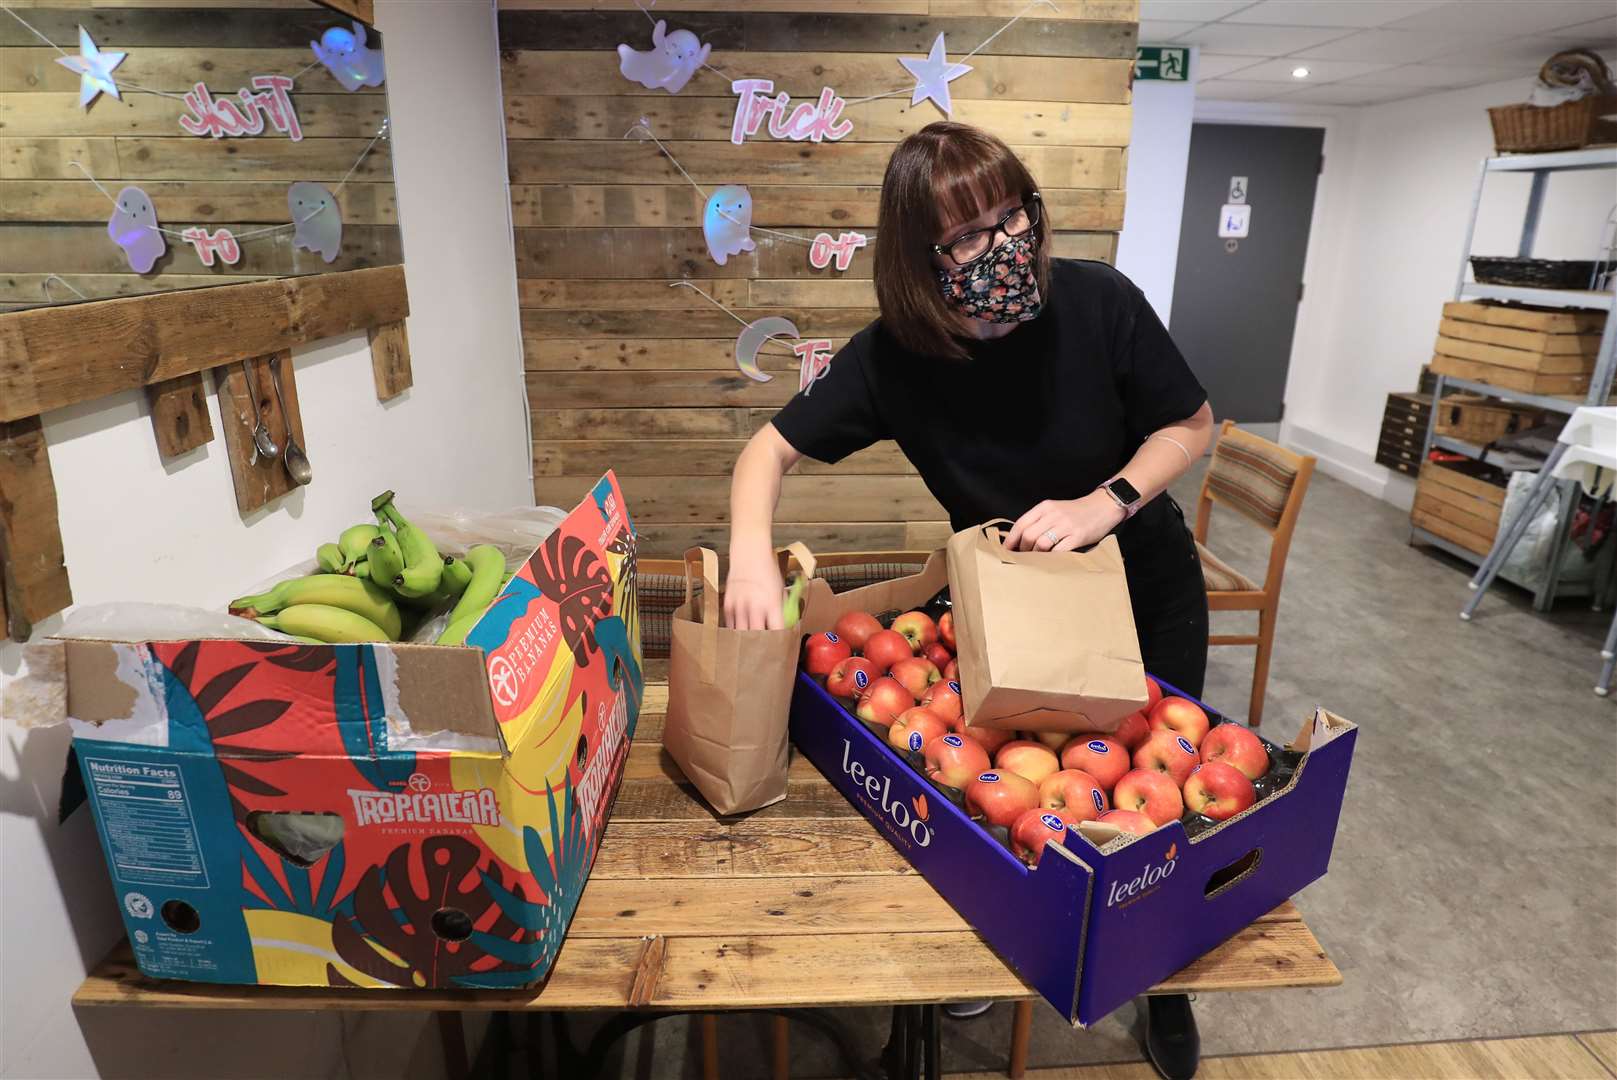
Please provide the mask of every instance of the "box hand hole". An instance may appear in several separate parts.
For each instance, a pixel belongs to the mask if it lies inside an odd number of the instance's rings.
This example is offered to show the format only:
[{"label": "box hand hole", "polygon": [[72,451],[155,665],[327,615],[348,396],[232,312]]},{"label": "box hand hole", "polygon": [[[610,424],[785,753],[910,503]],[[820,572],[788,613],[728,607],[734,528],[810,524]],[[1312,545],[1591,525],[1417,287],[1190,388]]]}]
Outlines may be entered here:
[{"label": "box hand hole", "polygon": [[344,824],[340,815],[328,812],[297,811],[293,812],[253,811],[247,815],[246,824],[249,832],[286,860],[307,869],[326,856],[342,839]]},{"label": "box hand hole", "polygon": [[466,940],[473,930],[472,920],[465,912],[456,908],[446,907],[438,910],[431,916],[430,925],[435,935],[441,939],[450,942],[458,942]]},{"label": "box hand hole", "polygon": [[1255,848],[1240,858],[1213,873],[1210,877],[1204,889],[1205,899],[1212,899],[1234,887],[1238,882],[1251,875],[1261,863],[1262,848]]}]

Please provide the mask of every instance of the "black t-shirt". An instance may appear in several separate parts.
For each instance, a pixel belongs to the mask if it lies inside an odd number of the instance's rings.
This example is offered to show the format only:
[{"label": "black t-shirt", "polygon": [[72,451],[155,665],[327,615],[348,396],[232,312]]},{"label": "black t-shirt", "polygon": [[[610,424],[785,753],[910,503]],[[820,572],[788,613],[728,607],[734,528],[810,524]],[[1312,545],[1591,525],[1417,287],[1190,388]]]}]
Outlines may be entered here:
[{"label": "black t-shirt", "polygon": [[[877,320],[854,336],[833,358],[825,375],[787,403],[772,421],[788,443],[805,456],[831,463],[884,438],[895,440],[959,530],[992,518],[1016,519],[1042,499],[1071,500],[1089,494],[1119,471],[1151,433],[1194,414],[1208,397],[1140,290],[1113,268],[1101,262],[1052,259],[1049,295],[1039,316],[998,339],[970,342],[967,360],[916,355],[902,347]],[[1160,496],[1117,531],[1125,557],[1151,543],[1159,528],[1182,526]]]}]

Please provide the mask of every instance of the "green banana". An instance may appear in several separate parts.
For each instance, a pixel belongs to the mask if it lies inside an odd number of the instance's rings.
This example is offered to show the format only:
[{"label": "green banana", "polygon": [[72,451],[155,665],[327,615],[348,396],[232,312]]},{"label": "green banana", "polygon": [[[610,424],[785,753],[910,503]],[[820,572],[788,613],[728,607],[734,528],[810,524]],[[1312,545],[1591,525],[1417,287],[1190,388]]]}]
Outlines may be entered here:
[{"label": "green banana", "polygon": [[392,504],[393,492],[387,491],[372,500],[372,508],[380,523],[391,524],[404,557],[404,570],[390,583],[401,595],[412,598],[424,598],[430,596],[439,586],[445,565],[442,556],[429,536],[402,516]]},{"label": "green banana", "polygon": [[452,556],[446,556],[444,560],[444,579],[448,582],[452,595],[458,597],[472,581],[472,570],[469,564],[463,559],[458,559]]},{"label": "green banana", "polygon": [[365,560],[371,542],[380,532],[377,526],[369,523],[364,523],[348,527],[339,538],[338,545],[344,557],[344,570],[351,572],[357,564]]},{"label": "green banana", "polygon": [[352,576],[360,579],[369,580],[371,573],[368,559],[361,559],[352,566]]},{"label": "green banana", "polygon": [[371,542],[367,557],[371,580],[375,583],[393,588],[397,579],[404,573],[404,558],[398,540],[390,529],[382,528]]},{"label": "green banana", "polygon": [[463,645],[467,634],[476,625],[481,612],[463,617],[459,621],[451,622],[437,640],[436,645]]},{"label": "green banana", "polygon": [[806,589],[807,581],[803,574],[794,573],[786,591],[783,613],[784,617],[784,628],[789,629],[794,627],[801,618],[803,595]]},{"label": "green banana", "polygon": [[500,549],[491,545],[478,545],[470,548],[465,560],[471,568],[472,578],[449,616],[451,626],[467,617],[480,615],[493,600],[499,591],[501,580],[505,573],[505,558]]},{"label": "green banana", "polygon": [[265,621],[262,617],[297,605],[321,605],[350,611],[380,628],[390,639],[397,640],[402,630],[402,621],[398,607],[386,591],[368,581],[342,574],[318,574],[282,582],[264,594],[239,598],[229,605],[231,613]]},{"label": "green banana", "polygon": [[342,550],[336,543],[323,543],[317,550],[317,563],[322,573],[338,573],[343,570],[345,561]]},{"label": "green banana", "polygon": [[326,643],[384,642],[391,640],[381,627],[362,616],[345,609],[328,605],[311,603],[293,605],[283,609],[277,614],[261,616],[259,621],[267,626],[295,636],[315,638]]}]

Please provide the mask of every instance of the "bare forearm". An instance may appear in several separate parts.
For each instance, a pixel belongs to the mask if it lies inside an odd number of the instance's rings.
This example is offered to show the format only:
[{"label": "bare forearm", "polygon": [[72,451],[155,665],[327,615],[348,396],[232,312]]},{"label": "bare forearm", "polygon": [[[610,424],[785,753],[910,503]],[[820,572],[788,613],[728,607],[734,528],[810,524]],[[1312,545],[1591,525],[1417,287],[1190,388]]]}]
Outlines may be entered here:
[{"label": "bare forearm", "polygon": [[1185,420],[1166,426],[1147,439],[1120,473],[1147,501],[1157,496],[1188,470],[1193,461],[1205,454],[1212,437],[1213,419],[1210,407],[1205,403],[1198,412]]},{"label": "bare forearm", "polygon": [[761,562],[773,563],[773,516],[779,501],[783,475],[796,461],[798,456],[771,427],[766,427],[748,443],[739,457],[733,474],[730,503],[731,513],[731,532],[730,553],[731,565],[753,566]]}]

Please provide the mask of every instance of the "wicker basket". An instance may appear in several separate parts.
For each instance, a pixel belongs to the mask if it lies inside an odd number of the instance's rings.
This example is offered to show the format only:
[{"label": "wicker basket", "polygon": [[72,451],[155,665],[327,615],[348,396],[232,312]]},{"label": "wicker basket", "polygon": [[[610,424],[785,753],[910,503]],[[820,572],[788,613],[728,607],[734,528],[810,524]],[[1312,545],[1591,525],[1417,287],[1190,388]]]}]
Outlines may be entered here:
[{"label": "wicker basket", "polygon": [[1587,260],[1549,260],[1515,257],[1471,256],[1470,261],[1474,277],[1477,283],[1541,288],[1590,289],[1598,263]]},{"label": "wicker basket", "polygon": [[1617,123],[1604,117],[1617,111],[1617,96],[1593,95],[1579,100],[1548,107],[1520,104],[1489,108],[1497,152],[1541,152],[1576,149],[1595,143],[1617,141]]},{"label": "wicker basket", "polygon": [[1537,426],[1547,415],[1536,409],[1514,406],[1495,399],[1472,395],[1454,395],[1445,398],[1435,411],[1434,428],[1436,433],[1469,442],[1485,445],[1510,434]]}]

